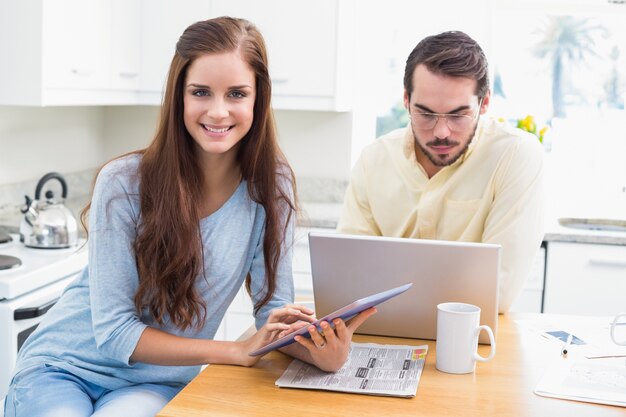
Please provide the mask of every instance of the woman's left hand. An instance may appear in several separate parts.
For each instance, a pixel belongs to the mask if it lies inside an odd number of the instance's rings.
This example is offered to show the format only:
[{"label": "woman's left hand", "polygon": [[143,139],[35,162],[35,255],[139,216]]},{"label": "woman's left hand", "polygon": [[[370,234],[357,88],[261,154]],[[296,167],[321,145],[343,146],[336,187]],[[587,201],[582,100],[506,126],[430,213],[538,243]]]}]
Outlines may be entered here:
[{"label": "woman's left hand", "polygon": [[328,322],[324,321],[319,324],[323,333],[320,333],[315,326],[309,325],[308,329],[311,339],[296,335],[295,340],[306,349],[311,357],[312,363],[322,370],[329,372],[334,372],[341,368],[347,359],[349,353],[352,336],[358,327],[377,311],[375,307],[371,307],[349,320],[347,324],[341,319],[333,319],[334,330]]}]

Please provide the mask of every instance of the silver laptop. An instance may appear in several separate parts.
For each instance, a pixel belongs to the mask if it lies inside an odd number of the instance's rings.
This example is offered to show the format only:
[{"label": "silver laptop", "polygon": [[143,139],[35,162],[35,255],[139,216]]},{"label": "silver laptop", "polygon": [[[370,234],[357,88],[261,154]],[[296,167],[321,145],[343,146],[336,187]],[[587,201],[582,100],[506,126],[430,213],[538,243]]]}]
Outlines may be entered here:
[{"label": "silver laptop", "polygon": [[[491,244],[400,238],[381,237],[311,232],[309,238],[316,316],[321,317],[358,299],[387,289],[411,282],[415,284],[407,292],[380,305],[377,313],[360,326],[357,332],[366,334],[436,340],[437,304],[444,302],[462,302],[476,305],[481,308],[481,323],[490,326],[496,335],[497,331],[498,297],[499,245]],[[489,343],[486,333],[481,331],[480,343]]]}]

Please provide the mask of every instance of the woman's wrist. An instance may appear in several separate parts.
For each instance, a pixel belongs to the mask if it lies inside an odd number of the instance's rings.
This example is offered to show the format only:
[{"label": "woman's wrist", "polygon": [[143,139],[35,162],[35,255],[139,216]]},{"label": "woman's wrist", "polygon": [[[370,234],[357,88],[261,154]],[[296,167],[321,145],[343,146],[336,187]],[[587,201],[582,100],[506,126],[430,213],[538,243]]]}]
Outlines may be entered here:
[{"label": "woman's wrist", "polygon": [[248,357],[246,348],[241,341],[225,341],[205,340],[204,347],[203,347],[205,359],[202,361],[206,364],[244,365],[246,357]]},{"label": "woman's wrist", "polygon": [[232,342],[236,344],[235,349],[236,349],[237,365],[246,366],[252,366],[258,361],[259,357],[255,356],[250,356],[249,353],[250,351],[255,350],[250,346],[249,339],[248,340]]}]

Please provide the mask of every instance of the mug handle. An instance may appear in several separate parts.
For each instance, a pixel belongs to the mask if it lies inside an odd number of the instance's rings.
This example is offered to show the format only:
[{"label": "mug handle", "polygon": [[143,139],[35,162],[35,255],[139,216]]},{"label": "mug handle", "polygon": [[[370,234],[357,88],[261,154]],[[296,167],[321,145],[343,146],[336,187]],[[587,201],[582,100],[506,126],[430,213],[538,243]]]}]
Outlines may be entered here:
[{"label": "mug handle", "polygon": [[485,330],[489,336],[490,344],[490,352],[489,356],[485,358],[481,356],[476,351],[474,354],[474,360],[482,362],[487,362],[494,358],[496,352],[496,348],[495,339],[492,331],[490,327],[486,325],[482,325],[477,327],[475,333],[475,335],[477,338],[481,330]]},{"label": "mug handle", "polygon": [[620,318],[626,316],[626,312],[622,312],[624,313],[619,313],[614,319],[611,325],[611,328],[610,335],[613,342],[618,345],[626,345],[626,340],[618,341],[616,338],[615,333],[615,329]]}]

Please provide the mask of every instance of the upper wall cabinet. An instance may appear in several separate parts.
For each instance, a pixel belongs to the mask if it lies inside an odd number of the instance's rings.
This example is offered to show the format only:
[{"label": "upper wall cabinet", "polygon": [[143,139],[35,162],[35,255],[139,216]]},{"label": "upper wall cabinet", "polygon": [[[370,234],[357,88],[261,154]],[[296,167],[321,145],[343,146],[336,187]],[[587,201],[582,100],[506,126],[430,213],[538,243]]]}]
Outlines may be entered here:
[{"label": "upper wall cabinet", "polygon": [[0,0],[0,54],[3,63],[0,67],[0,104],[33,106],[60,105],[114,105],[159,104],[166,71],[179,35],[189,23],[209,17],[210,0],[186,0],[173,2],[162,0],[30,0],[22,1]]},{"label": "upper wall cabinet", "polygon": [[304,0],[213,0],[213,16],[227,15],[246,18],[256,24],[265,38],[269,57],[270,73],[273,83],[273,108],[280,109],[342,111],[351,109],[352,105],[351,79],[355,36],[355,2],[351,0],[320,0],[316,1]]},{"label": "upper wall cabinet", "polygon": [[189,24],[215,16],[228,15],[247,18],[258,26],[266,39],[273,87],[273,106],[277,109],[343,111],[351,109],[353,68],[355,0],[133,0],[0,0],[0,105],[46,106],[75,105],[115,105],[160,104],[168,70],[179,36]]},{"label": "upper wall cabinet", "polygon": [[187,26],[195,22],[211,18],[211,2],[206,0],[143,0],[142,8],[141,43],[141,53],[140,104],[160,104],[165,86],[168,70],[175,51],[176,44],[180,36]]},{"label": "upper wall cabinet", "polygon": [[123,104],[133,103],[139,80],[139,38],[140,0],[37,0],[17,1],[0,0],[0,54],[4,62],[0,70],[0,104],[11,105],[68,105]]}]

